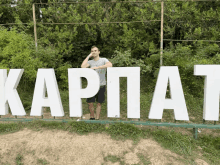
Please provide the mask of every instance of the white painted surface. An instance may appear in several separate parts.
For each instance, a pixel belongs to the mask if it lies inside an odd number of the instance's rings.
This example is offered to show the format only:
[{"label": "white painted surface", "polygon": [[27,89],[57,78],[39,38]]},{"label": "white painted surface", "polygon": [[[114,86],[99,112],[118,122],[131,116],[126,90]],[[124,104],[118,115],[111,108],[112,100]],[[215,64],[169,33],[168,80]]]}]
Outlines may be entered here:
[{"label": "white painted surface", "polygon": [[140,67],[108,67],[107,70],[107,115],[108,117],[119,118],[120,116],[120,94],[119,85],[120,85],[119,81],[119,77],[127,77],[127,118],[140,118]]},{"label": "white painted surface", "polygon": [[[63,106],[62,105],[59,91],[55,75],[54,69],[38,69],[34,93],[30,116],[39,116],[43,115],[43,107],[50,107],[52,117],[53,116],[61,117],[64,116]],[[45,95],[46,89],[47,91],[48,96],[46,99]]]},{"label": "white painted surface", "polygon": [[24,69],[10,69],[8,77],[7,76],[7,69],[0,69],[0,115],[7,115],[8,113],[8,106],[9,104],[12,114],[13,115],[22,116],[26,115],[26,113],[23,106],[17,91],[16,89],[18,85],[22,75],[24,71]]},{"label": "white painted surface", "polygon": [[203,119],[207,120],[218,121],[219,121],[219,103],[220,85],[220,65],[194,65],[194,75],[201,76],[207,76],[205,77],[204,90],[204,96],[203,115]]},{"label": "white painted surface", "polygon": [[[177,66],[161,66],[160,69],[157,81],[153,98],[149,114],[149,119],[162,119],[163,111],[165,109],[173,109],[174,111],[174,115],[176,120],[189,120],[189,119],[184,96],[180,79],[179,71]],[[171,99],[166,99],[166,94],[167,88],[168,80],[169,78],[170,85]]]},{"label": "white painted surface", "polygon": [[[95,70],[88,68],[71,68],[69,70],[68,68],[68,73],[69,93],[69,103],[70,117],[80,117],[83,115],[82,112],[82,103],[81,98],[89,98],[94,96],[98,93],[100,86],[100,79],[98,74]],[[84,89],[82,89],[81,77],[85,77],[87,79],[88,83],[87,87]]]}]

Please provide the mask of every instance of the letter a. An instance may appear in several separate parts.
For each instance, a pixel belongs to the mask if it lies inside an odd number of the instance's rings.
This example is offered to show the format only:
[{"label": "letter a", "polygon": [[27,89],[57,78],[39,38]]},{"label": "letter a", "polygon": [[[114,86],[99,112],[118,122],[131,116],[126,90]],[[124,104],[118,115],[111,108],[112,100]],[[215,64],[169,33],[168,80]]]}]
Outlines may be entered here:
[{"label": "letter a", "polygon": [[[160,69],[156,86],[151,106],[149,115],[149,119],[162,119],[163,109],[174,109],[174,115],[176,120],[189,120],[188,114],[186,106],[182,88],[180,77],[177,66],[162,66],[164,67],[160,67]],[[170,81],[171,99],[165,99],[168,80]]]},{"label": "letter a", "polygon": [[[51,115],[53,116],[57,116],[59,117],[64,116],[63,107],[61,101],[60,95],[56,79],[54,69],[38,69],[38,71],[36,81],[35,88],[32,105],[30,116],[41,116],[43,112],[43,107],[50,107],[51,109]],[[45,98],[45,93],[47,87],[48,98]]]}]

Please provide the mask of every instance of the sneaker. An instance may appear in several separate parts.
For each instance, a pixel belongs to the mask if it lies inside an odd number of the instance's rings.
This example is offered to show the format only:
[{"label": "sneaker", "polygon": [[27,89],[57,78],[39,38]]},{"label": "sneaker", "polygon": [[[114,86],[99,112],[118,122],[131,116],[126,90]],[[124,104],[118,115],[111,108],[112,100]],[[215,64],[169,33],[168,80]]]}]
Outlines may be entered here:
[{"label": "sneaker", "polygon": [[90,118],[90,120],[95,120],[95,118]]}]

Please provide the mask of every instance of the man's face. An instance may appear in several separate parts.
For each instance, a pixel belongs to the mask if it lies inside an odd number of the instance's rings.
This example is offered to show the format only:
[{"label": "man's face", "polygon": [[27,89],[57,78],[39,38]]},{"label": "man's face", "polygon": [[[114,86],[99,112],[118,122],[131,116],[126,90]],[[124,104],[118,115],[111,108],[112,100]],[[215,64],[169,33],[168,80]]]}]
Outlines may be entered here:
[{"label": "man's face", "polygon": [[98,48],[94,47],[95,48],[91,49],[92,56],[95,58],[95,57],[99,56],[100,50],[99,52]]}]

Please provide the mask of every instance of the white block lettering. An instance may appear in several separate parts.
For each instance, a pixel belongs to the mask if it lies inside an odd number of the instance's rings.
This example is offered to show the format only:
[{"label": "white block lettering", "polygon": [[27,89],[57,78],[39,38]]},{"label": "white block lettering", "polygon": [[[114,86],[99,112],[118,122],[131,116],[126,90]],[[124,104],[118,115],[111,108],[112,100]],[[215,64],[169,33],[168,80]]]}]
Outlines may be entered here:
[{"label": "white block lettering", "polygon": [[[174,115],[176,120],[189,120],[189,119],[184,96],[180,79],[179,71],[177,66],[161,66],[160,69],[157,81],[153,98],[149,114],[149,119],[162,119],[163,109],[174,109]],[[171,99],[166,99],[165,100],[167,87],[168,80],[169,78],[170,85]]]},{"label": "white block lettering", "polygon": [[107,91],[107,116],[110,117],[119,118],[120,116],[120,98],[119,81],[119,77],[127,77],[127,99],[128,97],[127,104],[127,118],[140,118],[140,67],[110,67],[108,68],[107,69],[107,86],[108,84]]},{"label": "white block lettering", "polygon": [[16,89],[18,85],[22,75],[24,71],[24,69],[10,69],[9,74],[7,79],[7,69],[0,69],[0,110],[0,115],[7,115],[8,113],[8,104],[9,104],[12,114],[13,115],[22,116],[26,115],[26,113],[23,106],[19,96]]},{"label": "white block lettering", "polygon": [[[72,69],[68,69],[68,73],[69,93],[69,103],[70,117],[80,117],[83,115],[82,112],[82,103],[81,98],[89,98],[94,96],[98,93],[100,86],[100,79],[98,73],[92,69],[86,68],[70,68]],[[81,82],[81,77],[85,77],[86,78],[88,83],[87,87],[88,88],[82,89]]]},{"label": "white block lettering", "polygon": [[[50,107],[52,116],[56,116],[60,117],[64,116],[63,106],[62,105],[59,91],[55,75],[54,69],[38,69],[34,93],[32,105],[30,116],[41,116],[43,113],[43,107]],[[47,88],[48,97],[46,98],[45,99],[45,94]]]},{"label": "white block lettering", "polygon": [[218,65],[194,65],[194,75],[207,76],[205,77],[204,92],[204,98],[203,115],[203,119],[208,120],[219,121],[219,103],[220,85],[220,66]]}]

